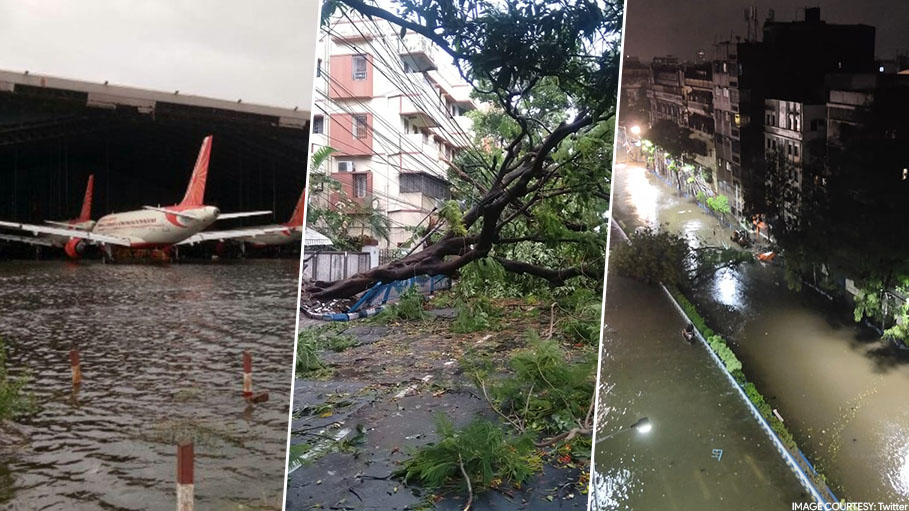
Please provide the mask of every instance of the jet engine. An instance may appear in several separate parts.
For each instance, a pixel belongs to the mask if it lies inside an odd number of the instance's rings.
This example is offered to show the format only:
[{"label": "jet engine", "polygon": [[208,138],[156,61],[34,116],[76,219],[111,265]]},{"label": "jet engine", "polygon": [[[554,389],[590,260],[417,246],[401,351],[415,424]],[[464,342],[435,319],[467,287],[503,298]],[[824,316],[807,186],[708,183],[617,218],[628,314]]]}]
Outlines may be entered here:
[{"label": "jet engine", "polygon": [[85,251],[85,240],[78,238],[71,238],[66,244],[64,248],[66,255],[72,259],[79,259]]}]

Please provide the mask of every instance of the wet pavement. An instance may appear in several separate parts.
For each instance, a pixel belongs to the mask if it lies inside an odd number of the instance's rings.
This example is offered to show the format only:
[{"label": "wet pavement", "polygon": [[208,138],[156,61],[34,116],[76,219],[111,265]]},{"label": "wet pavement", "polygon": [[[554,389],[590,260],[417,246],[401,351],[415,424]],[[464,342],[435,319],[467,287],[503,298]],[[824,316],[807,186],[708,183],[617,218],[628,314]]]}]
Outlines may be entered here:
[{"label": "wet pavement", "polygon": [[[779,410],[804,453],[826,477],[839,498],[909,503],[909,408],[905,404],[905,390],[909,385],[909,356],[881,341],[876,333],[853,322],[849,308],[832,303],[807,287],[801,292],[788,291],[779,265],[754,264],[720,272],[697,291],[696,300],[712,327],[722,333],[743,363],[747,377],[756,384],[771,405]],[[638,166],[616,165],[615,216],[628,230],[643,225],[666,225],[669,230],[698,237],[700,243],[727,244],[729,231],[689,200],[683,198],[648,171]]]},{"label": "wet pavement", "polygon": [[[288,475],[287,510],[318,508],[359,510],[364,509],[391,510],[420,509],[463,510],[466,494],[450,491],[435,495],[417,486],[408,486],[392,475],[413,450],[436,440],[436,416],[445,412],[456,427],[465,425],[478,416],[499,420],[458,363],[465,353],[481,351],[503,361],[513,350],[524,347],[523,324],[510,330],[459,335],[448,333],[452,310],[440,310],[425,322],[404,323],[389,327],[360,320],[345,326],[346,332],[357,339],[355,346],[339,353],[323,352],[321,358],[334,371],[328,381],[298,379],[295,383],[291,445],[306,444],[317,453]],[[488,491],[475,496],[474,509],[507,510],[586,510],[587,498],[577,487],[578,469],[548,466],[520,489]],[[302,322],[301,328],[320,327],[326,323]]]},{"label": "wet pavement", "polygon": [[[42,408],[38,415],[15,426],[20,440],[0,453],[0,509],[75,509],[86,510],[135,509],[172,510],[175,504],[176,440],[191,435],[196,438],[195,492],[197,509],[281,509],[298,270],[298,260],[270,260],[227,265],[114,266],[91,262],[2,262],[0,266],[0,334],[5,339],[14,371],[29,368],[33,390]],[[250,350],[253,357],[253,390],[270,392],[270,401],[249,407],[242,397],[242,350]],[[72,389],[68,353],[72,346],[81,351],[83,382],[77,392]]]}]

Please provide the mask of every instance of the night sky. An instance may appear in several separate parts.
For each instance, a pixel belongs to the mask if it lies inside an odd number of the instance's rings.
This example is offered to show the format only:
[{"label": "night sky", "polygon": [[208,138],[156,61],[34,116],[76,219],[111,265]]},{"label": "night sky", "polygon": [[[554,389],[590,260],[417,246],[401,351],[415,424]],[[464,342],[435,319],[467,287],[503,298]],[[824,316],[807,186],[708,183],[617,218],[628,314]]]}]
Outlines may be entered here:
[{"label": "night sky", "polygon": [[[649,61],[654,56],[673,54],[684,60],[694,59],[698,48],[705,50],[708,60],[713,58],[712,43],[730,39],[730,33],[744,37],[747,33],[744,17],[745,8],[755,5],[758,10],[759,30],[770,9],[774,9],[776,21],[802,20],[805,4],[797,2],[757,0],[736,2],[727,0],[627,0],[627,15],[624,53]],[[874,26],[876,30],[876,57],[891,58],[898,53],[906,53],[909,48],[909,0],[827,0],[806,5],[821,7],[821,19],[829,23],[848,24],[859,23]]]}]

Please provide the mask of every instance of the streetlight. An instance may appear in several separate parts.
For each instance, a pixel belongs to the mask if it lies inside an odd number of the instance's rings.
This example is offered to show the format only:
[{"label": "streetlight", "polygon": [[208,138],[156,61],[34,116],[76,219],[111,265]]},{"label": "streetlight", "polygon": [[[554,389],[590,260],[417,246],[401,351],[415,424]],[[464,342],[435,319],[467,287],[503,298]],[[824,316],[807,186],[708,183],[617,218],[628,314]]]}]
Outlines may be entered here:
[{"label": "streetlight", "polygon": [[629,426],[620,429],[606,436],[596,440],[596,445],[618,434],[626,431],[635,430],[640,434],[646,434],[652,430],[652,424],[648,417],[642,417],[633,424]]}]

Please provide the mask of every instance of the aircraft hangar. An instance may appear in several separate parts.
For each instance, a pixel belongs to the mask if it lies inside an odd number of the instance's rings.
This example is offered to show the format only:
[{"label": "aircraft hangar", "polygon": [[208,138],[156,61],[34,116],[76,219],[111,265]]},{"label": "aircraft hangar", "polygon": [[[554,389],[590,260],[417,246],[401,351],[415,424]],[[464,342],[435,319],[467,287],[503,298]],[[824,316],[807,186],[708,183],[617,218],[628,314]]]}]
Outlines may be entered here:
[{"label": "aircraft hangar", "polygon": [[[179,203],[183,195],[204,136],[214,134],[205,200],[225,212],[271,210],[273,215],[217,223],[216,228],[287,221],[304,186],[307,161],[310,108],[280,108],[183,94],[179,91],[164,92],[51,77],[20,72],[0,71],[0,219],[30,223],[73,218],[78,215],[89,174],[95,174],[93,219],[112,212]],[[30,253],[29,247],[0,246],[2,252]]]}]

